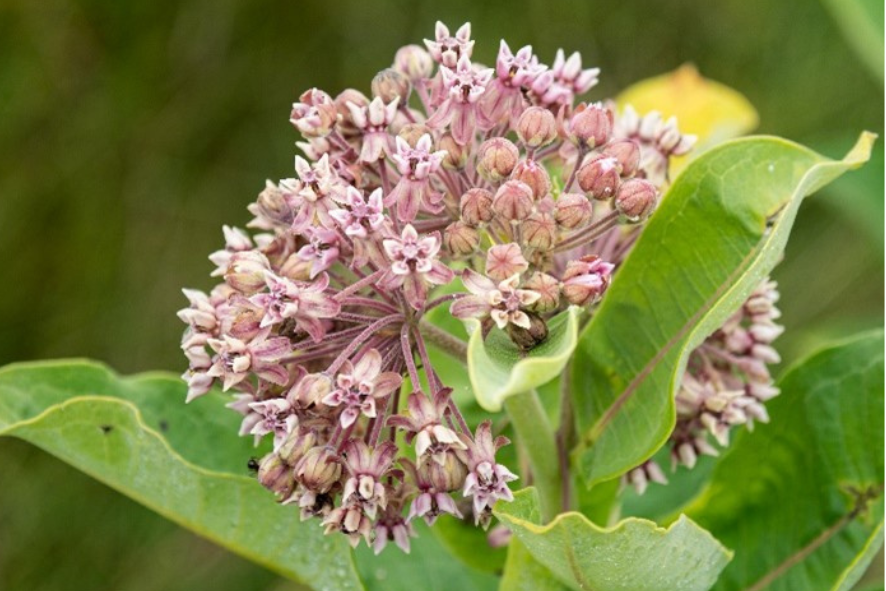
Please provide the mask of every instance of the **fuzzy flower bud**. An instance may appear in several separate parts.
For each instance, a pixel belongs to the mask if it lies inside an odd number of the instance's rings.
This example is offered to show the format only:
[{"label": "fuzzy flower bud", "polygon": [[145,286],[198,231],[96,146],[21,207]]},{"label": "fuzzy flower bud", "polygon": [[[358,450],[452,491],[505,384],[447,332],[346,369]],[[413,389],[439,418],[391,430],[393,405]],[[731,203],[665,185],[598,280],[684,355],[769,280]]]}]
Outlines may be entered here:
[{"label": "fuzzy flower bud", "polygon": [[554,215],[556,222],[565,228],[570,229],[585,226],[591,219],[593,212],[593,208],[591,203],[584,195],[576,193],[562,193],[556,203],[556,207]]},{"label": "fuzzy flower bud", "polygon": [[518,163],[514,169],[510,179],[514,180],[521,181],[530,187],[535,200],[540,200],[550,193],[552,184],[549,174],[544,166],[533,160],[525,160]]},{"label": "fuzzy flower bud", "polygon": [[489,191],[479,188],[473,188],[468,191],[461,197],[459,206],[461,218],[465,223],[476,226],[476,225],[490,221],[493,216],[493,196]]},{"label": "fuzzy flower bud", "polygon": [[286,464],[280,456],[276,453],[270,453],[261,460],[258,470],[258,480],[263,486],[274,493],[277,497],[282,499],[287,497],[292,494],[296,484],[292,468]]},{"label": "fuzzy flower bud", "polygon": [[526,307],[530,310],[537,313],[546,313],[554,310],[559,306],[560,288],[560,282],[554,277],[546,273],[536,271],[523,284],[524,289],[536,292],[540,294],[540,298],[534,303]]},{"label": "fuzzy flower bud", "polygon": [[512,243],[497,245],[490,248],[487,253],[486,264],[486,274],[495,281],[503,281],[510,278],[515,275],[519,275],[528,269],[529,264],[523,255],[519,245]]},{"label": "fuzzy flower bud", "polygon": [[607,144],[602,153],[617,159],[621,178],[630,178],[637,172],[640,162],[640,148],[638,142],[628,139],[614,141]]},{"label": "fuzzy flower bud", "polygon": [[534,149],[544,146],[552,142],[556,138],[558,134],[556,121],[554,116],[549,110],[542,107],[534,106],[525,110],[521,115],[517,123],[516,130],[517,134],[521,141],[526,147]]},{"label": "fuzzy flower bud", "polygon": [[393,67],[397,71],[405,76],[413,83],[424,78],[429,78],[433,71],[434,64],[433,59],[429,53],[423,48],[415,44],[411,44],[401,48],[396,52]]},{"label": "fuzzy flower bud", "polygon": [[526,245],[542,251],[547,251],[552,247],[557,237],[557,225],[554,217],[549,214],[543,213],[534,213],[524,221],[522,225],[523,239]]},{"label": "fuzzy flower bud", "polygon": [[492,182],[498,182],[509,177],[517,163],[519,156],[519,150],[512,142],[502,137],[497,137],[486,141],[480,146],[477,155],[477,170],[483,178]]},{"label": "fuzzy flower bud", "polygon": [[649,217],[657,203],[657,190],[653,184],[643,179],[631,179],[623,183],[619,188],[614,202],[615,208],[631,222],[639,222]]},{"label": "fuzzy flower bud", "polygon": [[342,468],[334,449],[328,447],[316,447],[310,450],[299,462],[295,468],[295,474],[297,479],[306,489],[315,493],[327,493],[339,480],[342,473]]},{"label": "fuzzy flower bud", "polygon": [[265,256],[255,251],[246,251],[233,254],[224,277],[226,282],[234,289],[244,294],[252,294],[265,287],[265,273],[269,268],[269,264]]},{"label": "fuzzy flower bud", "polygon": [[469,150],[467,146],[462,145],[455,141],[451,134],[446,133],[442,136],[438,143],[438,149],[446,152],[446,156],[443,160],[442,164],[445,169],[452,170],[461,170],[466,164]]},{"label": "fuzzy flower bud", "polygon": [[585,162],[579,169],[577,177],[580,188],[595,199],[603,201],[611,199],[616,192],[620,181],[618,162],[614,157],[599,155]]},{"label": "fuzzy flower bud", "polygon": [[591,255],[583,257],[577,261],[572,261],[567,264],[563,277],[563,284],[562,288],[563,294],[570,303],[580,306],[590,305],[597,302],[608,287],[614,267],[611,263],[603,261],[597,256]]},{"label": "fuzzy flower bud", "polygon": [[611,111],[599,103],[586,105],[585,108],[578,107],[570,122],[570,128],[571,134],[578,142],[591,148],[602,146],[607,143],[611,135],[613,126],[613,115]]},{"label": "fuzzy flower bud", "polygon": [[399,98],[399,105],[406,106],[411,90],[411,85],[409,79],[403,74],[394,69],[389,68],[379,72],[373,79],[371,83],[371,90],[373,95],[380,98],[386,103],[392,102],[395,98]]},{"label": "fuzzy flower bud", "polygon": [[528,217],[532,211],[533,201],[533,192],[531,187],[525,183],[518,180],[510,180],[501,185],[495,195],[492,208],[496,214],[509,221],[522,220]]},{"label": "fuzzy flower bud", "polygon": [[431,130],[426,125],[419,123],[411,123],[403,126],[397,135],[408,144],[410,148],[416,148],[419,140],[425,135],[431,135]]},{"label": "fuzzy flower bud", "polygon": [[480,236],[476,229],[461,221],[450,224],[443,233],[443,244],[446,249],[454,255],[468,255],[474,252],[478,247],[480,243]]}]

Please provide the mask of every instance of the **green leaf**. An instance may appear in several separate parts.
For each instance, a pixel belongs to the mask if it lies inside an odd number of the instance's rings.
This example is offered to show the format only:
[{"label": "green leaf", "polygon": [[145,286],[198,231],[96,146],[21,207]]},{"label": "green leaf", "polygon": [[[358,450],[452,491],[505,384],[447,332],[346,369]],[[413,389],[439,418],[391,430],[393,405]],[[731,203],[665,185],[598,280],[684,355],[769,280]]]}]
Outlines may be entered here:
[{"label": "green leaf", "polygon": [[[735,561],[724,571],[717,590],[850,590],[883,543],[884,405],[884,343],[882,331],[821,351],[794,368],[780,381],[781,395],[768,404],[772,422],[742,434],[718,465],[707,489],[686,512],[736,551]],[[865,506],[866,510],[855,517],[856,501],[852,490],[872,492],[877,498]]]},{"label": "green leaf", "polygon": [[865,133],[844,160],[832,161],[794,143],[771,137],[746,138],[723,144],[694,161],[675,182],[617,274],[598,311],[581,334],[574,361],[572,380],[577,426],[581,439],[573,457],[588,485],[616,477],[650,457],[667,439],[675,423],[674,392],[680,381],[688,354],[732,314],[775,266],[780,257],[803,197],[868,160],[874,134]]},{"label": "green leaf", "polygon": [[[368,548],[362,545],[355,553],[358,570],[369,591],[413,591],[419,586],[424,591],[448,591],[455,588],[461,591],[494,591],[498,586],[499,578],[493,574],[467,566],[458,561],[447,551],[433,531],[422,522],[417,522],[415,527],[418,537],[411,540],[411,550],[408,556],[395,547],[385,549],[378,557]],[[443,517],[435,524],[434,530],[445,522],[455,522],[453,518]],[[476,558],[482,559],[482,554]]]},{"label": "green leaf", "polygon": [[315,522],[300,522],[297,510],[279,505],[246,471],[246,460],[255,452],[250,441],[237,437],[239,416],[224,407],[226,399],[211,393],[186,407],[184,403],[186,387],[180,379],[157,373],[121,379],[101,365],[80,361],[16,364],[0,370],[0,434],[20,438],[37,446],[175,522],[278,573],[318,589],[341,590],[362,590],[345,539],[325,536]]},{"label": "green leaf", "polygon": [[547,339],[527,353],[522,352],[503,331],[494,328],[484,341],[479,321],[475,319],[464,320],[470,336],[468,344],[468,370],[474,393],[480,406],[490,412],[501,411],[503,401],[508,397],[539,387],[560,375],[570,358],[577,342],[578,328],[578,317],[582,309],[571,307],[549,321],[548,326],[549,333]]},{"label": "green leaf", "polygon": [[512,538],[508,546],[508,552],[504,575],[498,591],[565,591],[569,588],[557,580],[549,570],[536,561],[517,538]]},{"label": "green leaf", "polygon": [[[516,493],[514,503],[497,503],[494,511],[497,517],[510,527],[515,536],[535,559],[563,583],[576,590],[613,591],[660,591],[667,589],[686,591],[704,591],[710,588],[730,559],[731,553],[709,534],[686,517],[682,517],[667,529],[661,528],[651,521],[629,518],[610,528],[599,528],[578,512],[560,514],[549,524],[541,526],[539,500],[534,488],[527,488]],[[511,577],[506,571],[505,580]]]}]

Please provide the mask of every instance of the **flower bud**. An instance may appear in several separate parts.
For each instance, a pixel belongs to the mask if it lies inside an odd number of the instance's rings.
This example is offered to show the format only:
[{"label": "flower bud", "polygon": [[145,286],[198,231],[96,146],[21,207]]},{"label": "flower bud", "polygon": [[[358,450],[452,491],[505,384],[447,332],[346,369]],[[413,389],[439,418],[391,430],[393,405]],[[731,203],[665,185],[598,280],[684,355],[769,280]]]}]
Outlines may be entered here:
[{"label": "flower bud", "polygon": [[544,146],[555,140],[558,134],[556,121],[554,115],[547,109],[538,106],[534,106],[526,109],[522,114],[517,122],[516,131],[523,144],[529,148],[536,148]]},{"label": "flower bud", "polygon": [[578,108],[572,118],[570,124],[571,134],[578,142],[592,148],[604,145],[608,141],[612,131],[613,123],[613,116],[611,111],[600,104],[588,104],[584,109]]},{"label": "flower bud", "polygon": [[519,150],[512,142],[502,137],[496,137],[483,142],[479,148],[477,158],[477,171],[485,179],[492,182],[498,182],[509,177],[517,163],[519,156]]},{"label": "flower bud", "polygon": [[312,431],[305,434],[300,433],[298,429],[293,429],[286,437],[276,453],[288,466],[295,466],[308,451],[317,446],[317,440],[316,436]]},{"label": "flower bud", "polygon": [[580,188],[595,199],[603,201],[611,199],[617,190],[620,181],[618,163],[614,157],[599,155],[585,162],[579,169],[577,177]]},{"label": "flower bud", "polygon": [[324,373],[312,373],[304,376],[291,388],[287,395],[287,400],[293,407],[304,408],[317,403],[324,397],[331,392],[333,384],[332,379]]},{"label": "flower bud", "polygon": [[337,112],[336,107],[329,95],[318,89],[314,88],[304,92],[293,106],[290,117],[290,122],[307,138],[323,137],[329,134],[337,120]]},{"label": "flower bud", "polygon": [[250,295],[265,287],[265,272],[269,270],[268,262],[265,256],[255,251],[244,251],[235,253],[231,256],[230,263],[224,276],[226,283],[239,292]]},{"label": "flower bud", "polygon": [[370,101],[364,94],[355,89],[348,88],[341,92],[335,99],[335,106],[340,119],[339,128],[343,134],[349,136],[359,134],[361,129],[354,123],[352,113],[346,104],[351,103],[360,108],[367,107]]},{"label": "flower bud", "polygon": [[657,203],[657,191],[654,185],[645,179],[631,179],[624,182],[619,188],[614,202],[616,210],[631,222],[639,222],[649,217]]},{"label": "flower bud", "polygon": [[270,453],[261,460],[258,470],[258,480],[263,486],[273,492],[280,498],[285,498],[292,494],[296,484],[292,468],[284,462],[278,454],[274,453]]},{"label": "flower bud", "polygon": [[585,195],[576,193],[562,193],[556,203],[556,207],[554,215],[556,222],[565,228],[570,229],[586,225],[591,219],[593,212],[593,208],[591,203]]},{"label": "flower bud", "polygon": [[408,99],[411,92],[411,85],[409,79],[403,74],[393,69],[389,68],[379,72],[373,79],[371,83],[371,89],[373,96],[381,98],[385,103],[389,103],[399,97],[399,106],[408,107]]},{"label": "flower bud", "polygon": [[528,217],[532,211],[533,201],[533,193],[531,187],[524,183],[518,180],[510,180],[501,185],[495,195],[492,206],[493,210],[496,214],[509,221],[522,220]]},{"label": "flower bud", "polygon": [[476,229],[461,221],[458,221],[451,224],[444,230],[443,237],[443,246],[455,256],[471,254],[476,250],[480,242],[479,234]]},{"label": "flower bud", "polygon": [[618,163],[621,178],[630,178],[636,173],[639,167],[640,157],[640,149],[638,143],[633,140],[626,139],[611,142],[604,148],[603,153],[616,159]]},{"label": "flower bud", "polygon": [[448,153],[444,158],[442,164],[444,168],[451,170],[459,170],[464,168],[467,158],[468,148],[457,143],[450,133],[443,135],[438,143],[438,150],[443,150]]},{"label": "flower bud", "polygon": [[544,313],[549,312],[557,308],[559,304],[560,288],[559,281],[554,277],[548,274],[540,272],[535,272],[523,284],[522,289],[534,291],[542,295],[539,299],[528,307],[529,310],[539,313]]},{"label": "flower bud", "polygon": [[425,125],[421,123],[411,123],[403,126],[399,131],[398,136],[405,141],[411,148],[415,148],[417,143],[422,136],[431,134],[431,130]]},{"label": "flower bud", "polygon": [[570,303],[580,306],[589,305],[597,302],[610,284],[612,270],[615,266],[610,263],[603,261],[598,256],[590,255],[575,261],[571,261],[567,264],[563,277],[562,293]]},{"label": "flower bud", "polygon": [[521,350],[526,351],[530,350],[547,338],[548,330],[545,321],[539,316],[532,312],[527,312],[530,322],[530,329],[520,327],[512,323],[507,324],[507,331],[510,338]]},{"label": "flower bud", "polygon": [[522,230],[523,240],[526,245],[544,251],[549,250],[553,245],[557,236],[557,227],[556,222],[550,214],[535,213],[522,222]]},{"label": "flower bud", "polygon": [[432,459],[424,462],[418,469],[421,478],[426,482],[430,482],[434,489],[439,492],[449,492],[459,490],[463,487],[467,474],[467,468],[463,462],[459,460],[456,454],[451,451],[447,451],[444,455],[442,463]]},{"label": "flower bud", "polygon": [[523,255],[520,246],[515,243],[508,243],[492,246],[487,252],[485,267],[486,275],[497,282],[506,280],[514,275],[522,273],[527,270],[529,266],[528,262]]},{"label": "flower bud", "polygon": [[459,206],[461,218],[465,223],[476,226],[476,225],[490,221],[493,216],[492,204],[493,202],[493,196],[489,191],[479,188],[473,188],[468,191],[461,197]]},{"label": "flower bud", "polygon": [[402,47],[396,52],[394,60],[393,68],[414,83],[421,79],[430,77],[433,71],[434,62],[430,54],[424,48],[413,44]]},{"label": "flower bud", "polygon": [[293,217],[293,213],[282,192],[275,184],[270,181],[266,181],[266,187],[258,196],[256,203],[248,209],[257,217],[263,217],[272,222],[280,224],[290,224]]},{"label": "flower bud", "polygon": [[525,160],[518,163],[514,169],[510,179],[520,181],[530,186],[535,200],[539,200],[545,197],[551,191],[551,181],[550,176],[544,166],[533,160]]},{"label": "flower bud", "polygon": [[295,475],[298,481],[307,489],[316,493],[326,493],[339,481],[342,471],[342,467],[334,450],[330,447],[325,447],[316,447],[307,452],[295,467]]}]

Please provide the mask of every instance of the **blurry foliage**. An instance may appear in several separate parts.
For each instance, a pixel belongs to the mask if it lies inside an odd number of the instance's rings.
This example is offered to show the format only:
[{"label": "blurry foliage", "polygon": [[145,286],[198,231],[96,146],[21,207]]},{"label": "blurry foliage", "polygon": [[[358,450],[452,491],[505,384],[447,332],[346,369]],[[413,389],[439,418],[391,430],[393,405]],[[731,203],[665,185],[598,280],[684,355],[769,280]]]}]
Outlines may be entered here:
[{"label": "blurry foliage", "polygon": [[[530,42],[546,62],[558,47],[581,51],[587,63],[602,67],[601,84],[588,97],[612,96],[631,83],[693,62],[702,74],[741,91],[760,112],[760,132],[782,135],[832,155],[843,153],[862,128],[883,134],[882,60],[862,57],[880,45],[857,42],[863,31],[816,1],[784,0],[569,2],[452,0],[444,4],[409,0],[297,2],[287,7],[267,1],[197,0],[138,2],[40,0],[6,0],[0,4],[0,283],[0,364],[22,359],[83,355],[104,360],[123,372],[186,366],[178,348],[181,325],[173,313],[184,304],[180,286],[209,287],[207,254],[221,245],[221,224],[247,222],[246,207],[267,179],[291,175],[296,134],[287,122],[290,104],[303,89],[316,85],[334,93],[352,84],[366,92],[371,75],[389,64],[397,47],[431,36],[436,18],[455,25],[470,19],[478,42],[477,59],[491,64],[500,37],[515,47]],[[78,473],[17,442],[0,441],[3,484],[0,488],[0,589],[277,589],[275,577],[191,536]],[[883,142],[871,163],[810,200],[801,211],[782,266],[778,270],[788,331],[778,343],[788,363],[828,338],[883,324]],[[882,45],[882,5],[860,0],[875,18]],[[88,583],[72,573],[92,573]]]}]

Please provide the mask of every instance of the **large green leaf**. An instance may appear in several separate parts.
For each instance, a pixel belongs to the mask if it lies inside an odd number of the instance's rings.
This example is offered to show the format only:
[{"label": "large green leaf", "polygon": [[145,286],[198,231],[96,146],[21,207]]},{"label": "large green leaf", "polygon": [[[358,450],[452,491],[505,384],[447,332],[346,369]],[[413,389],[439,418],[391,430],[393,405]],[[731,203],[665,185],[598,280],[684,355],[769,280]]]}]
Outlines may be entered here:
[{"label": "large green leaf", "polygon": [[[740,436],[727,456],[717,466],[708,489],[687,509],[689,514],[737,552],[733,563],[725,570],[716,589],[724,590],[850,590],[883,543],[884,418],[884,344],[882,331],[821,351],[790,371],[780,382],[782,394],[768,405],[772,421]],[[852,491],[869,491],[875,496],[860,515],[854,515],[856,500]]]},{"label": "large green leaf", "polygon": [[[517,492],[513,503],[497,503],[494,513],[510,527],[516,537],[536,561],[548,569],[561,582],[576,590],[613,591],[660,591],[664,590],[703,591],[710,589],[732,554],[707,532],[683,516],[667,529],[658,527],[654,522],[634,518],[625,520],[611,528],[599,528],[578,512],[560,514],[550,524],[540,525],[540,509],[538,497],[534,487]],[[513,577],[505,572],[505,582]]]},{"label": "large green leaf", "polygon": [[503,331],[494,328],[484,340],[479,321],[473,318],[464,321],[470,335],[468,345],[468,370],[474,393],[480,406],[493,413],[501,410],[503,401],[508,397],[534,389],[558,377],[566,366],[576,346],[578,331],[578,319],[581,309],[573,306],[553,318],[548,324],[549,333],[547,339],[526,353],[520,350]]},{"label": "large green leaf", "polygon": [[864,133],[850,153],[842,161],[833,161],[786,140],[768,137],[746,138],[723,144],[697,159],[678,177],[615,278],[601,306],[579,338],[572,378],[578,432],[581,438],[574,458],[588,484],[613,478],[649,458],[667,440],[675,421],[674,392],[680,381],[688,354],[742,304],[779,260],[802,198],[868,159],[874,134]]},{"label": "large green leaf", "polygon": [[185,387],[181,380],[160,373],[121,379],[99,364],[76,361],[20,364],[0,369],[0,434],[21,438],[43,449],[168,518],[248,558],[297,581],[304,582],[319,590],[362,590],[345,539],[323,535],[316,522],[300,523],[297,510],[276,504],[272,496],[247,475],[245,462],[254,451],[249,440],[237,438],[238,415],[224,408],[224,397],[212,393],[185,407]]},{"label": "large green leaf", "polygon": [[508,546],[508,552],[504,575],[498,591],[565,591],[569,588],[554,577],[550,571],[535,560],[518,539],[513,538]]}]

